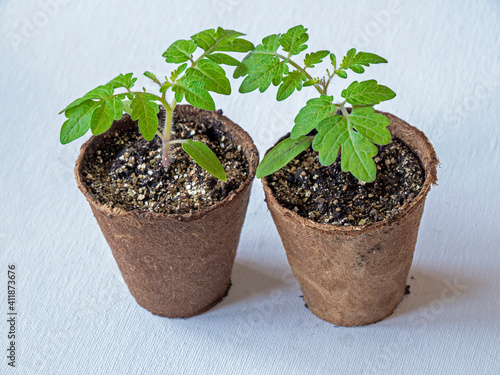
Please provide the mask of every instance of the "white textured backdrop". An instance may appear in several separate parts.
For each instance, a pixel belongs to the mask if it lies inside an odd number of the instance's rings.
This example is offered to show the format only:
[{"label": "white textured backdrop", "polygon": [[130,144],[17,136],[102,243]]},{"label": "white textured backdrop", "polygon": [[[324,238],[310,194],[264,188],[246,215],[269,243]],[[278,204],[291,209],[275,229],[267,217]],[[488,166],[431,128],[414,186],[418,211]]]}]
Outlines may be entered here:
[{"label": "white textured backdrop", "polygon": [[[0,192],[1,196],[0,249],[0,365],[0,374],[14,373],[7,365],[6,301],[7,263],[18,264],[18,374],[464,374],[500,374],[500,234],[499,119],[497,106],[500,100],[500,1],[416,0],[368,1],[304,1],[274,2],[267,0],[151,1],[1,0],[0,5]],[[365,74],[396,90],[397,98],[378,107],[391,112],[423,130],[433,142],[441,162],[438,187],[432,189],[426,205],[410,279],[411,291],[392,316],[377,324],[356,328],[338,328],[317,318],[304,307],[300,291],[290,271],[278,234],[264,203],[260,182],[255,182],[233,274],[233,285],[227,298],[213,310],[188,320],[171,320],[154,316],[136,304],[124,284],[110,251],[72,174],[81,141],[61,147],[58,137],[63,118],[57,114],[69,101],[120,73],[168,72],[161,54],[171,42],[217,25],[242,31],[254,42],[271,33],[282,32],[299,23],[309,28],[311,49],[332,49],[338,56],[353,47],[385,56],[390,64],[370,67]],[[284,102],[276,103],[274,93],[239,95],[234,84],[235,94],[229,97],[216,96],[217,107],[248,131],[262,153],[291,126],[296,112],[313,93],[307,88]]]}]

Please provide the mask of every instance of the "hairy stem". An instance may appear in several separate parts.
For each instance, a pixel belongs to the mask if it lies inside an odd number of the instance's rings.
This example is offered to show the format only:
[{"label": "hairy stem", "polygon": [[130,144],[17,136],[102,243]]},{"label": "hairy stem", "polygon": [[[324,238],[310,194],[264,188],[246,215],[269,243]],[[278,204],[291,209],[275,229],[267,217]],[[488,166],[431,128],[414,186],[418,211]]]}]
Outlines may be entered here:
[{"label": "hairy stem", "polygon": [[162,159],[165,169],[167,169],[170,164],[170,144],[169,142],[171,137],[171,133],[172,119],[173,111],[167,109],[166,114],[166,120],[163,133],[163,140]]},{"label": "hairy stem", "polygon": [[168,167],[170,161],[169,159],[168,152],[166,152],[165,147],[166,144],[165,139],[165,126],[167,114],[164,106],[159,106],[159,129],[163,129],[163,133],[162,134],[160,130],[157,130],[157,135],[159,135],[162,140],[162,162],[165,168]]},{"label": "hairy stem", "polygon": [[217,48],[222,39],[218,40],[217,40],[214,45],[207,50],[202,53],[196,60],[193,60],[192,55],[190,58],[191,63],[191,67],[195,67],[197,63],[207,55],[208,55]]},{"label": "hairy stem", "polygon": [[162,162],[165,169],[167,169],[170,164],[171,160],[170,150],[171,140],[171,135],[173,119],[173,111],[177,103],[174,100],[170,105],[163,97],[160,100],[164,107],[160,106],[160,123],[159,128],[163,127],[163,135],[162,142],[163,140],[162,153]]},{"label": "hairy stem", "polygon": [[178,139],[174,140],[170,140],[169,143],[170,144],[181,144],[186,143],[186,140],[184,139]]},{"label": "hairy stem", "polygon": [[348,117],[348,113],[347,108],[346,110],[344,103],[345,105],[345,100],[344,102],[339,104],[339,106],[341,110],[344,117]]},{"label": "hairy stem", "polygon": [[[298,64],[289,58],[279,54],[274,54],[278,57],[282,59],[286,60],[294,67],[305,74],[306,78],[313,81],[313,77],[306,71],[305,67],[303,68]],[[321,88],[318,86],[322,86],[319,84],[315,84],[314,86],[319,93],[322,94],[326,95],[326,89],[325,87]]]},{"label": "hairy stem", "polygon": [[324,94],[327,95],[327,90],[332,79],[335,75],[336,74],[335,71],[331,74],[332,75],[328,74],[329,78],[325,85],[324,86]]}]

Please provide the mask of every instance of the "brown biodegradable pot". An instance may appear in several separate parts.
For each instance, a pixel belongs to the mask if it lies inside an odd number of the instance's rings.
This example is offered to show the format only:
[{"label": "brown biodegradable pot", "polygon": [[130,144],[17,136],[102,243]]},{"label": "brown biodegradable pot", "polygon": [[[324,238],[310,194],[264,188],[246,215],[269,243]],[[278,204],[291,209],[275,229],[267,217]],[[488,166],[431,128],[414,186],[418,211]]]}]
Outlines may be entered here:
[{"label": "brown biodegradable pot", "polygon": [[391,219],[362,226],[348,227],[340,227],[329,224],[322,224],[300,216],[294,212],[281,206],[273,195],[266,178],[262,179],[267,203],[284,245],[289,263],[302,291],[306,305],[318,317],[334,324],[344,326],[358,326],[376,322],[390,315],[402,299],[416,243],[419,225],[424,208],[425,198],[431,187],[437,180],[436,168],[438,161],[434,150],[424,133],[395,116],[381,112],[391,119],[389,129],[393,136],[400,139],[418,155],[425,171],[425,180],[420,192],[414,200],[405,203],[400,214]]},{"label": "brown biodegradable pot", "polygon": [[249,165],[249,174],[247,180],[234,192],[218,203],[190,214],[179,215],[140,211],[127,212],[119,208],[111,208],[99,203],[83,179],[82,172],[91,155],[97,151],[106,137],[114,137],[114,133],[133,127],[137,130],[137,125],[127,114],[120,120],[114,123],[111,130],[99,136],[93,136],[83,145],[75,167],[76,180],[80,189],[87,199],[102,231],[112,251],[122,275],[137,303],[156,315],[168,317],[188,317],[199,314],[211,308],[224,298],[231,284],[231,274],[248,203],[252,184],[258,162],[258,152],[250,136],[240,127],[220,113],[197,109],[187,105],[176,106],[174,117],[210,124],[220,123],[228,137],[232,137],[237,144],[242,146]]}]

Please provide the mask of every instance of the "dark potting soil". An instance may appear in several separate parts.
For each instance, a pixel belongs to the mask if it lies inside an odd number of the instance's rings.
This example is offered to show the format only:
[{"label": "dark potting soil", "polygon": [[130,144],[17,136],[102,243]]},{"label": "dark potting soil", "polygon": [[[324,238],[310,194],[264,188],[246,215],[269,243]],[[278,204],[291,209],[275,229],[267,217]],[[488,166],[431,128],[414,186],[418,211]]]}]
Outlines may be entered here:
[{"label": "dark potting soil", "polygon": [[398,214],[404,202],[413,200],[419,192],[424,181],[424,171],[418,158],[403,142],[394,138],[390,144],[383,146],[378,146],[379,151],[374,160],[377,167],[377,177],[373,183],[364,183],[359,181],[350,173],[346,173],[341,170],[339,157],[331,166],[322,166],[319,162],[316,152],[310,147],[289,163],[283,168],[268,177],[269,186],[280,204],[302,216],[320,223],[326,223],[342,226],[360,226],[388,219]]},{"label": "dark potting soil", "polygon": [[110,137],[101,150],[96,152],[95,161],[88,163],[83,174],[86,182],[100,202],[110,207],[119,207],[127,211],[135,210],[150,211],[171,214],[186,214],[214,204],[224,199],[233,192],[247,179],[249,171],[248,164],[242,149],[222,130],[220,122],[195,123],[181,119],[172,126],[172,139],[190,139],[202,141],[216,154],[223,166],[227,176],[227,182],[222,182],[204,170],[189,157],[179,144],[171,145],[171,163],[166,171],[161,160],[162,141],[157,135],[150,143],[135,131]]}]

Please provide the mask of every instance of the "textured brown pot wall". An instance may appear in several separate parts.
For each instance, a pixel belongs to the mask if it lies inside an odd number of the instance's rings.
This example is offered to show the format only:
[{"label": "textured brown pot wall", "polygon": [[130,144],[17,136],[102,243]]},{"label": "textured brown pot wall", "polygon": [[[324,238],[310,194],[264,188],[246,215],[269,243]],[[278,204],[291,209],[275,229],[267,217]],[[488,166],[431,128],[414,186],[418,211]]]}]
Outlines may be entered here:
[{"label": "textured brown pot wall", "polygon": [[402,212],[393,219],[358,227],[341,227],[318,223],[302,217],[280,205],[272,193],[264,177],[263,182],[267,203],[284,245],[289,263],[302,291],[308,308],[317,316],[336,325],[349,326],[365,325],[376,322],[390,315],[402,299],[417,239],[418,230],[425,203],[425,198],[431,187],[437,180],[436,169],[438,160],[431,144],[423,133],[395,116],[385,113],[391,119],[390,130],[393,135],[401,140],[416,152],[425,170],[425,181],[421,191],[413,201],[405,204]]},{"label": "textured brown pot wall", "polygon": [[80,155],[76,163],[75,172],[79,188],[86,197],[116,260],[125,281],[131,293],[139,304],[154,314],[169,317],[187,317],[202,313],[216,304],[226,295],[231,283],[231,273],[249,198],[252,182],[258,162],[258,152],[249,135],[230,120],[218,113],[195,109],[190,106],[178,106],[174,115],[178,118],[185,118],[195,121],[206,121],[206,115],[211,122],[220,122],[224,131],[242,147],[249,163],[250,173],[247,180],[241,185],[237,191],[216,204],[191,215],[172,215],[149,212],[126,212],[121,209],[112,209],[99,203],[83,181],[82,171],[89,158],[99,147],[104,138],[131,127],[138,127],[127,115],[113,125],[111,131],[99,136],[94,136],[82,146]]}]

